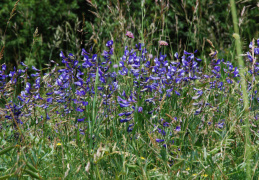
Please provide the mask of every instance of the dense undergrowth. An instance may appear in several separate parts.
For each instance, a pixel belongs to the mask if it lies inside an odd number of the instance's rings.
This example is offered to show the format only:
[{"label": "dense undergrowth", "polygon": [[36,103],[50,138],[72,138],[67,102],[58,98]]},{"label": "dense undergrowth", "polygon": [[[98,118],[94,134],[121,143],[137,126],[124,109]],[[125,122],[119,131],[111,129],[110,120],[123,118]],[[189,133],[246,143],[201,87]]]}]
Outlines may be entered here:
[{"label": "dense undergrowth", "polygon": [[[217,51],[211,54],[211,62],[207,69],[198,65],[203,61],[195,56],[196,51],[192,53],[184,51],[182,55],[175,53],[174,59],[170,59],[161,53],[158,57],[149,54],[143,44],[137,44],[133,47],[127,45],[118,65],[113,63],[113,41],[108,41],[102,56],[83,50],[80,58],[70,54],[66,56],[61,51],[62,64],[51,61],[48,66],[47,73],[32,66],[34,73],[28,74],[27,64],[21,63],[24,68],[6,72],[6,64],[1,65],[1,116],[1,171],[2,176],[8,174],[21,177],[33,174],[39,178],[72,177],[87,177],[95,179],[105,177],[109,179],[118,178],[128,179],[133,178],[170,178],[174,177],[185,178],[241,178],[245,175],[244,154],[244,131],[242,93],[240,88],[238,68],[233,66],[231,62],[217,58]],[[246,54],[246,78],[250,103],[249,117],[251,136],[251,162],[254,177],[258,176],[258,115],[258,63],[254,63],[259,52],[259,39],[256,44],[250,44],[251,51]],[[161,46],[166,43],[160,42]]]},{"label": "dense undergrowth", "polygon": [[[101,40],[102,33],[94,28],[90,40],[94,41],[92,48],[78,50],[78,46],[69,53],[63,51],[59,52],[60,59],[51,60],[45,65],[37,66],[25,59],[13,67],[1,62],[0,71],[0,179],[149,179],[257,179],[259,175],[258,167],[259,157],[258,151],[259,147],[259,98],[258,94],[259,70],[259,39],[253,40],[245,50],[246,54],[239,54],[233,42],[225,55],[219,48],[223,48],[206,38],[202,46],[198,46],[199,38],[186,40],[189,44],[176,48],[180,51],[174,52],[166,24],[162,25],[162,36],[155,38],[157,31],[148,33],[143,26],[144,22],[145,1],[142,1],[142,26],[137,27],[132,34],[122,23],[120,28],[110,33],[112,39],[102,44],[106,37]],[[114,18],[118,12],[124,12],[118,7],[114,8],[108,7]],[[231,37],[236,44],[240,43],[240,37],[238,32]],[[33,35],[33,48],[38,39],[38,28]],[[105,16],[101,16],[95,25],[104,23]],[[160,0],[161,8],[167,12],[166,3]],[[236,59],[243,62],[246,66],[238,66]],[[0,60],[5,56],[3,47],[0,53]],[[117,22],[124,22],[123,16],[118,16]],[[32,47],[28,58],[35,55]],[[193,17],[197,16],[196,8],[193,12]],[[111,23],[106,32],[115,25]],[[195,1],[198,9],[200,1]],[[15,7],[8,22],[15,12]],[[160,18],[165,17],[162,12]],[[94,4],[88,1],[95,8]]]}]

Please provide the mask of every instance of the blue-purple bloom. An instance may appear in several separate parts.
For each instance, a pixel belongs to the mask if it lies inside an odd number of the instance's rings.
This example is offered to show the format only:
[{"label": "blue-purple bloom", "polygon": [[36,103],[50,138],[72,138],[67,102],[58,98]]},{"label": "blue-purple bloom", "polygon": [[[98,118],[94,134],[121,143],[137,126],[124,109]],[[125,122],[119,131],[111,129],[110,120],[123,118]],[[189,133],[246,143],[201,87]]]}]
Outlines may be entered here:
[{"label": "blue-purple bloom", "polygon": [[156,142],[160,143],[166,141],[163,139],[156,139]]}]

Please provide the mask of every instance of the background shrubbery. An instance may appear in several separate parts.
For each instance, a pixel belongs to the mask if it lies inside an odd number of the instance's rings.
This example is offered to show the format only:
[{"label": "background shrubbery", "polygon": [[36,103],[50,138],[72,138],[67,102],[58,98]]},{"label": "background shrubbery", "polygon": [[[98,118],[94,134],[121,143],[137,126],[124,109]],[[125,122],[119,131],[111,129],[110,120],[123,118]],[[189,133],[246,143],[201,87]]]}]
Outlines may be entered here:
[{"label": "background shrubbery", "polygon": [[[117,47],[124,43],[126,30],[132,31],[140,42],[143,38],[147,46],[153,45],[157,45],[158,40],[167,40],[170,44],[170,48],[167,49],[167,53],[172,55],[173,51],[181,52],[183,49],[192,51],[196,49],[209,51],[209,47],[204,43],[207,38],[212,41],[221,54],[229,53],[229,49],[232,45],[231,38],[233,30],[229,1],[224,1],[218,0],[212,1],[208,0],[176,1],[153,1],[149,0],[145,1],[142,8],[142,2],[128,1],[124,0],[120,1],[115,0],[103,1],[67,0],[53,1],[45,0],[41,1],[35,0],[24,0],[20,1],[17,7],[16,15],[10,20],[5,37],[3,35],[11,12],[16,1],[4,0],[0,2],[0,26],[1,48],[5,44],[4,58],[1,60],[7,64],[18,66],[19,62],[24,61],[30,66],[33,65],[40,68],[51,59],[57,59],[58,55],[61,50],[67,53],[72,52],[79,56],[81,48],[89,49],[93,45],[99,52],[104,43],[113,38],[117,43]],[[241,31],[241,36],[245,46],[248,46],[249,40],[258,35],[259,22],[255,19],[259,19],[257,0],[251,0],[249,1],[238,1],[237,6],[238,14],[240,17],[239,23]],[[32,36],[38,27],[38,35],[34,37]],[[142,34],[142,23],[143,25],[143,37]],[[143,23],[142,20],[142,12],[143,14]]]}]

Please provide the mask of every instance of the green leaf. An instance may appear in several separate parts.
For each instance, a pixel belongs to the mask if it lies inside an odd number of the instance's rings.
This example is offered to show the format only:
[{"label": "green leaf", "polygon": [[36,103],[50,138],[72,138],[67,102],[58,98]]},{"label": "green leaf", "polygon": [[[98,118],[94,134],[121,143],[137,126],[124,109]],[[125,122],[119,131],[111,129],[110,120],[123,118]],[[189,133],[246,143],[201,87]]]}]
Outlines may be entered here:
[{"label": "green leaf", "polygon": [[17,146],[11,146],[9,147],[8,147],[0,151],[0,155],[6,154],[6,153],[10,151],[15,147]]}]

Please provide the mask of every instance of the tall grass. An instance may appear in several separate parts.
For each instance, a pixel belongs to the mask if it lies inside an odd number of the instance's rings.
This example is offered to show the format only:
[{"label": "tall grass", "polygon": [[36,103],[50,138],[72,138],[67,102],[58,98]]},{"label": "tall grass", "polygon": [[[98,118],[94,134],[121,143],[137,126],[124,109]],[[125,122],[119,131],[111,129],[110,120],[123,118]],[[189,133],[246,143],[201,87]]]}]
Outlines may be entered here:
[{"label": "tall grass", "polygon": [[[210,45],[211,53],[203,52],[199,54],[195,53],[195,46],[187,51],[188,44],[183,44],[178,54],[173,53],[173,47],[156,46],[161,39],[154,40],[156,29],[144,26],[145,8],[145,1],[142,1],[141,24],[130,23],[129,28],[124,21],[123,12],[118,0],[116,7],[109,7],[110,16],[121,22],[115,32],[106,32],[113,41],[107,42],[101,38],[101,25],[111,28],[105,20],[108,16],[107,11],[102,14],[96,11],[96,16],[100,18],[101,23],[92,25],[93,33],[90,41],[94,41],[94,47],[88,50],[83,50],[80,57],[77,48],[70,51],[76,54],[54,52],[50,53],[60,53],[60,59],[54,59],[46,65],[46,69],[31,68],[24,64],[18,69],[7,72],[5,64],[1,64],[0,79],[0,98],[4,105],[0,110],[1,119],[0,124],[0,179],[16,178],[23,179],[175,179],[252,179],[259,176],[258,168],[259,156],[257,152],[259,139],[258,128],[259,124],[258,117],[258,64],[249,61],[249,55],[245,56],[246,63],[242,65],[239,34],[236,30],[236,49],[229,49],[230,54],[225,61],[218,52],[218,47],[214,42],[207,39],[206,43]],[[167,20],[168,16],[160,12],[166,22],[159,24],[163,33],[160,38],[169,38]],[[130,30],[136,35],[134,39],[126,38],[126,30]],[[242,67],[235,67],[234,61],[237,56]],[[19,84],[21,91],[16,94],[14,90]],[[252,55],[255,60],[255,44],[253,44]],[[235,13],[233,8],[233,24],[236,25]],[[165,1],[159,1],[166,12]],[[143,40],[147,43],[144,47],[138,44]],[[94,8],[98,9],[92,1],[88,1]],[[165,56],[164,52],[169,50],[169,55]],[[141,31],[137,37],[137,29]],[[190,38],[190,42],[198,40]],[[196,7],[200,7],[197,0]],[[244,71],[245,64],[248,70]],[[248,99],[252,99],[250,105]],[[170,37],[171,41],[176,40]],[[134,44],[139,45],[134,48]]]},{"label": "tall grass", "polygon": [[[239,32],[236,9],[235,0],[230,0],[231,6],[231,10],[233,21],[235,33],[234,35],[237,55],[239,66],[240,67],[241,83],[243,98],[244,108],[243,112],[244,110],[245,127],[246,125],[245,132],[246,141],[245,150],[245,154],[244,158],[246,165],[246,179],[251,179],[251,149],[250,151],[251,143],[250,128],[250,124],[248,115],[249,109],[249,101],[247,93],[247,87],[246,82],[245,73],[248,73],[245,70],[243,60],[241,55],[242,53],[241,46],[242,48],[241,40]],[[253,68],[254,66],[254,61],[256,60],[253,60]],[[254,49],[251,50],[254,51]]]}]

